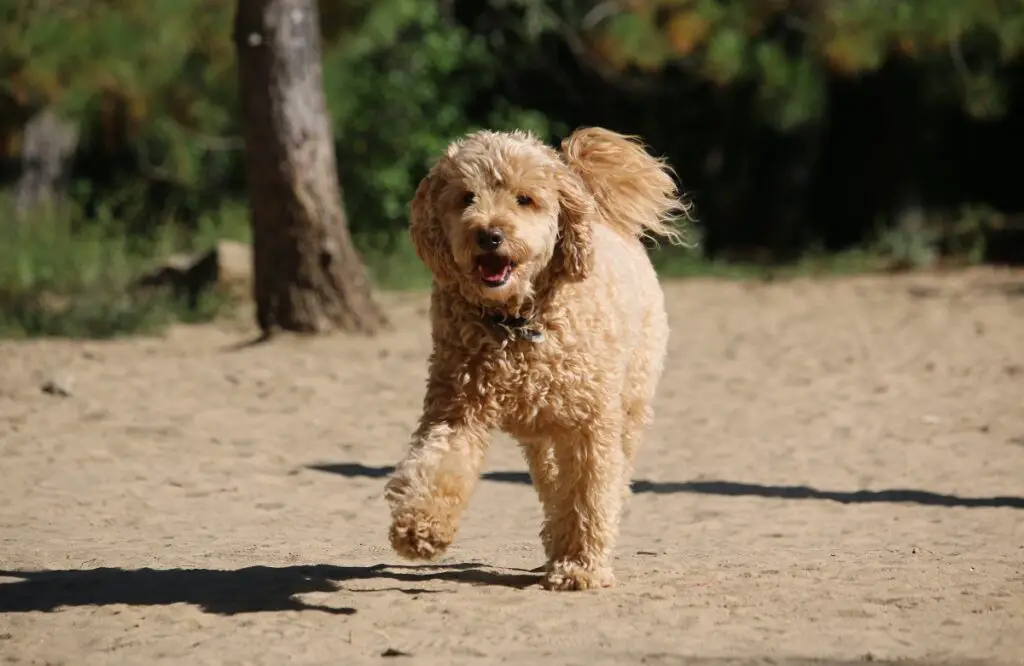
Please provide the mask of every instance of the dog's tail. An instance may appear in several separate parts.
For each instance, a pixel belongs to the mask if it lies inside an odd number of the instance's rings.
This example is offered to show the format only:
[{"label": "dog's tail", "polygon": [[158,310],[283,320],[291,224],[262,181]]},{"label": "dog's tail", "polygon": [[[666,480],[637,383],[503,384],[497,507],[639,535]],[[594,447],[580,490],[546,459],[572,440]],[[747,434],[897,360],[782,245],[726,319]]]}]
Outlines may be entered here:
[{"label": "dog's tail", "polygon": [[663,236],[674,244],[689,245],[685,232],[678,223],[682,219],[689,222],[691,206],[678,191],[672,170],[662,159],[651,156],[637,137],[625,136],[600,127],[580,128],[561,142],[561,148],[566,162],[583,180],[595,198],[598,209],[607,225],[629,237]]}]

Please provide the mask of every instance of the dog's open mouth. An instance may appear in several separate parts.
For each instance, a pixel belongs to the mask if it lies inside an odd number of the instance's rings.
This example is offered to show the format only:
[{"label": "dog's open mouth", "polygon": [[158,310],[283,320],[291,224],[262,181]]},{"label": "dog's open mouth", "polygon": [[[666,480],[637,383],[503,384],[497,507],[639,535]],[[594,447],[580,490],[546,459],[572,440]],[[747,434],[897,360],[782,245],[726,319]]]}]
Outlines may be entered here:
[{"label": "dog's open mouth", "polygon": [[477,270],[483,283],[489,287],[500,287],[508,282],[515,267],[515,263],[507,257],[495,254],[485,254],[477,258]]}]

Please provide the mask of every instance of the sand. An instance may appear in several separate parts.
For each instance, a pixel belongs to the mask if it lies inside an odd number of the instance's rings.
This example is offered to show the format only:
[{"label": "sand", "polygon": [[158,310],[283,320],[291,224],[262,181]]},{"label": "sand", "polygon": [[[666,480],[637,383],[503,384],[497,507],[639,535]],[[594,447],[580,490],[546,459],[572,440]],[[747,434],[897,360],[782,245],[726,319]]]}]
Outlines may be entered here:
[{"label": "sand", "polygon": [[636,490],[623,521],[615,590],[559,594],[538,587],[540,509],[516,446],[499,436],[455,546],[434,566],[403,563],[389,550],[382,488],[390,466],[400,459],[419,410],[429,344],[423,294],[385,295],[395,330],[377,338],[280,339],[258,346],[239,345],[254,335],[247,321],[173,329],[161,337],[104,342],[53,341],[0,342],[0,664],[581,664],[790,664],[909,660],[924,664],[1024,664],[1024,273],[983,269],[948,275],[878,276],[768,283],[667,282],[673,332],[668,368],[657,401],[657,421],[639,457]]}]

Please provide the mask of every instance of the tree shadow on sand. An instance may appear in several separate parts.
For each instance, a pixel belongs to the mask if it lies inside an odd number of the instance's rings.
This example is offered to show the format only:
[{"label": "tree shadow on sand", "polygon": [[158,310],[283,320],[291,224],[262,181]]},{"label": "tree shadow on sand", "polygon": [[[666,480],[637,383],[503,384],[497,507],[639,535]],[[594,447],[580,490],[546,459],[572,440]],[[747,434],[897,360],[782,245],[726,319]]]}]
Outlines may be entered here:
[{"label": "tree shadow on sand", "polygon": [[[1024,496],[969,497],[912,489],[900,489],[845,491],[820,490],[809,486],[768,485],[712,480],[707,481],[663,482],[636,479],[631,487],[635,494],[699,494],[738,497],[754,497],[795,500],[823,500],[844,504],[905,503],[932,506],[978,508],[1001,508],[1024,509]],[[337,474],[347,477],[386,478],[395,470],[390,466],[373,467],[356,463],[312,464],[309,469]],[[483,474],[482,479],[495,482],[530,485],[532,480],[527,472],[507,471],[496,471]]]},{"label": "tree shadow on sand", "polygon": [[[517,570],[507,573],[474,563],[448,565],[343,567],[328,565],[302,565],[282,567],[257,566],[234,570],[198,569],[138,569],[102,568],[82,570],[30,571],[0,571],[0,578],[17,578],[14,582],[0,582],[0,613],[31,612],[50,612],[62,607],[117,605],[159,606],[184,603],[193,605],[208,613],[222,615],[277,611],[317,611],[340,615],[353,615],[357,609],[306,603],[296,597],[302,593],[339,591],[343,582],[358,580],[389,580],[410,583],[442,581],[524,588],[539,582],[538,574]],[[432,593],[438,590],[416,588],[387,588],[408,594]]]}]

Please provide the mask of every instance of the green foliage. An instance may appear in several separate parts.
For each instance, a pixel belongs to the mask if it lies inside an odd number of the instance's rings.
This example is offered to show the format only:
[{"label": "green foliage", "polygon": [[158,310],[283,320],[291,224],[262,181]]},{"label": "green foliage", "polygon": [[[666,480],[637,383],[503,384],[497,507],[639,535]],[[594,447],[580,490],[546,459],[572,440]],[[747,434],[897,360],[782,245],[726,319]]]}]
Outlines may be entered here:
[{"label": "green foliage", "polygon": [[756,74],[762,83],[757,92],[769,123],[783,130],[788,130],[817,119],[823,111],[825,98],[822,72],[818,63],[808,58],[795,59],[789,58],[777,43],[763,42],[756,45],[754,51]]},{"label": "green foliage", "polygon": [[766,120],[784,131],[818,119],[822,112],[827,73],[855,76],[877,70],[893,55],[905,56],[929,68],[945,94],[956,96],[971,115],[981,118],[996,117],[1005,111],[1004,64],[1024,54],[1024,7],[1010,0],[836,0],[807,3],[731,0],[652,0],[629,5],[634,9],[613,15],[592,29],[588,36],[595,43],[614,44],[613,52],[603,51],[609,63],[648,69],[678,63],[721,85],[747,80],[756,84]]},{"label": "green foliage", "polygon": [[[184,235],[167,226],[155,237],[144,239],[125,235],[120,226],[107,211],[100,211],[98,219],[83,226],[81,211],[73,208],[38,215],[12,227],[0,248],[0,337],[64,336],[69,337],[106,338],[124,334],[157,332],[173,321],[195,322],[204,321],[227,311],[227,304],[212,295],[205,295],[192,307],[168,293],[136,290],[130,286],[157,259],[162,259],[177,251],[190,251],[207,247],[217,238],[246,238],[246,218],[239,218],[235,209],[229,206],[217,214],[204,217],[199,233]],[[0,207],[9,204],[0,199]]]},{"label": "green foliage", "polygon": [[[997,118],[1009,104],[1006,82],[1024,54],[1024,5],[1012,0],[638,0],[616,3],[593,0],[488,0],[476,4],[410,0],[322,0],[320,4],[325,92],[334,132],[345,205],[354,235],[376,284],[388,288],[423,286],[428,277],[402,232],[416,184],[450,139],[480,127],[527,127],[547,139],[569,131],[569,121],[591,122],[588,95],[623,93],[622,110],[606,111],[620,100],[595,104],[595,115],[642,129],[650,143],[671,145],[676,169],[699,173],[708,155],[697,154],[706,136],[725,145],[729,167],[755,161],[758,130],[765,125],[788,132],[815,127],[828,112],[826,91],[831,79],[867,75],[897,56],[913,64],[915,81],[927,88],[929,142],[940,143],[938,119],[956,102],[978,118]],[[124,296],[125,285],[153,258],[187,247],[206,247],[219,237],[247,238],[248,223],[232,26],[236,0],[5,0],[0,8],[0,160],[17,160],[21,127],[35,111],[51,105],[83,130],[71,208],[24,224],[0,246],[0,328],[25,332],[107,335],[195,314],[172,302]],[[917,264],[933,261],[940,241],[931,231],[901,228],[878,233],[881,244],[871,250]],[[543,108],[523,108],[504,87],[510,79],[529,87],[531,68],[543,69],[585,98],[524,95]],[[652,254],[664,275],[733,274],[734,269],[666,249]],[[621,81],[641,81],[649,93],[668,69],[682,70],[686,77],[664,77],[674,88],[657,90],[648,111]],[[587,87],[551,44],[568,44],[575,57],[610,85]],[[713,186],[747,192],[743,174],[699,184],[706,202]],[[489,18],[471,31],[448,15],[454,6]],[[705,83],[755,94],[695,97]],[[689,119],[712,115],[717,125],[691,138]],[[850,267],[872,264],[858,254],[842,260]]]},{"label": "green foliage", "polygon": [[[236,101],[233,46],[230,38],[233,0],[121,0],[99,3],[86,0],[8,0],[7,17],[0,28],[0,72],[4,73],[7,102],[25,113],[51,104],[69,118],[93,130],[83,133],[87,150],[90,142],[100,142],[109,152],[122,148],[132,152],[151,178],[190,186],[210,177],[209,154],[223,147],[221,136],[234,130]],[[9,126],[21,115],[9,113],[0,122]]]},{"label": "green foliage", "polygon": [[[130,221],[156,216],[190,219],[224,196],[243,197],[242,160],[232,28],[234,0],[119,0],[115,2],[10,0],[9,19],[0,29],[0,71],[6,75],[7,108],[0,102],[0,134],[15,133],[31,110],[53,103],[65,116],[84,126],[82,152],[106,163],[127,152],[132,165],[114,184],[78,183],[73,190],[80,201],[100,199]],[[530,128],[545,136],[551,128],[543,114],[498,103],[482,117],[471,120],[465,110],[491,85],[501,65],[480,38],[444,19],[437,3],[427,0],[357,0],[348,3],[322,2],[324,86],[335,134],[342,186],[353,230],[369,243],[390,237],[404,222],[417,181],[451,138],[481,126]]]},{"label": "green foliage", "polygon": [[357,234],[398,228],[405,225],[409,201],[419,180],[451,139],[480,127],[505,128],[524,127],[545,135],[550,131],[544,115],[510,106],[497,107],[477,122],[467,117],[466,110],[492,83],[500,66],[481,38],[444,20],[436,3],[417,0],[361,0],[366,9],[360,31],[338,41],[325,54],[325,86],[336,133],[338,160],[351,227]]},{"label": "green foliage", "polygon": [[[32,111],[50,103],[84,127],[82,151],[100,161],[127,155],[130,161],[115,182],[100,184],[91,179],[76,189],[80,200],[99,198],[116,207],[121,218],[194,217],[227,196],[244,198],[232,24],[235,0],[47,0],[6,0],[0,25],[0,157],[17,155],[17,130]],[[855,74],[876,69],[893,53],[904,54],[932,69],[936,95],[957,96],[974,116],[995,117],[1006,109],[1001,66],[1024,52],[1024,10],[1009,0],[853,0],[795,3],[784,0],[651,0],[627,3],[608,12],[609,3],[580,0],[491,0],[486,5],[520,17],[510,29],[522,39],[521,59],[528,62],[542,37],[575,35],[586,50],[612,68],[638,67],[652,72],[674,62],[720,85],[754,81],[764,121],[786,131],[817,120],[824,109],[826,77],[832,72]],[[566,130],[550,112],[518,108],[500,98],[479,103],[507,65],[481,34],[459,26],[443,13],[448,4],[424,0],[355,0],[343,3],[323,1],[321,5],[325,87],[336,136],[341,175],[353,229],[377,239],[402,226],[416,182],[449,139],[479,126],[525,126],[547,135]]]}]

